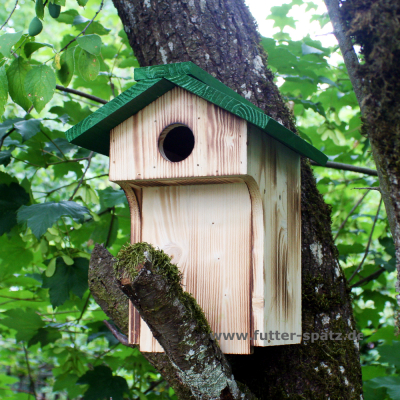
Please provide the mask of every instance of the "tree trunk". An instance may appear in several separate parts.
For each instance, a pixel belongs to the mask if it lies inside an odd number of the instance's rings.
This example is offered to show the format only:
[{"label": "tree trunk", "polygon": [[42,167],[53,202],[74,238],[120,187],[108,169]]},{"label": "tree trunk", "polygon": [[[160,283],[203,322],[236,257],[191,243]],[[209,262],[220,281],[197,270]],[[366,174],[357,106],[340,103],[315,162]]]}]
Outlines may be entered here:
[{"label": "tree trunk", "polygon": [[[295,132],[294,122],[273,82],[273,75],[267,68],[267,57],[261,46],[255,23],[248,9],[241,0],[163,0],[113,0],[135,54],[141,66],[188,61],[193,62],[245,97],[288,128]],[[332,398],[359,399],[362,394],[361,372],[359,360],[358,342],[351,340],[319,340],[312,343],[308,341],[298,345],[277,346],[264,348],[256,347],[252,355],[227,355],[236,380],[246,385],[259,399],[302,398],[313,399]],[[331,231],[330,207],[326,205],[318,191],[308,160],[302,159],[302,166],[302,316],[303,332],[323,334],[329,332],[341,333],[342,337],[355,330],[355,326],[347,284],[337,261],[337,252],[333,242]],[[179,397],[183,399],[192,398],[189,394],[180,391],[180,384],[175,375],[168,372],[169,362],[163,354],[147,354],[148,358],[177,391]],[[103,308],[107,294],[107,284],[102,283],[98,294],[93,284],[91,289],[99,303]],[[108,314],[112,317],[122,307],[126,307],[126,300],[116,301],[111,307],[108,299]],[[119,318],[124,308],[114,320],[126,334],[126,323]]]},{"label": "tree trunk", "polygon": [[[396,289],[400,293],[400,140],[400,114],[399,110],[400,94],[400,82],[398,78],[400,71],[400,4],[398,0],[348,0],[342,2],[338,0],[325,0],[334,29],[335,35],[339,43],[351,81],[353,85],[360,108],[363,121],[362,133],[369,138],[374,159],[377,168],[382,196],[387,213],[388,219],[396,250],[396,263],[398,274]],[[361,45],[361,52],[364,58],[364,63],[360,64],[354,49],[353,44]],[[396,298],[400,306],[400,294]],[[400,327],[399,315],[396,326]]]}]

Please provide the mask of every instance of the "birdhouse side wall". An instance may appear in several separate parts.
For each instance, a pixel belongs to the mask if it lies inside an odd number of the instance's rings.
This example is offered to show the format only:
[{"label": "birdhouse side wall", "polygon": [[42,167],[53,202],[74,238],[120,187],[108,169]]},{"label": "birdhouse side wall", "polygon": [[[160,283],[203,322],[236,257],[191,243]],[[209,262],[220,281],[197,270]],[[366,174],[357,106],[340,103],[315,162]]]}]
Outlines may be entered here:
[{"label": "birdhouse side wall", "polygon": [[[248,128],[248,175],[247,182],[252,199],[253,227],[253,242],[252,263],[253,287],[252,302],[253,328],[263,334],[263,340],[259,334],[254,342],[254,346],[265,346],[301,343],[301,221],[300,156],[254,126],[249,123]],[[288,333],[289,340],[271,340],[264,335],[270,332]]]},{"label": "birdhouse side wall", "polygon": [[[217,177],[245,174],[247,161],[246,141],[247,137],[247,124],[244,120],[181,88],[176,87],[159,98],[145,108],[123,122],[111,131],[110,150],[110,181],[129,181],[152,180],[176,178]],[[184,124],[192,130],[195,141],[193,151],[187,158],[180,162],[171,162],[164,158],[159,150],[159,138],[164,129],[172,124]]]}]

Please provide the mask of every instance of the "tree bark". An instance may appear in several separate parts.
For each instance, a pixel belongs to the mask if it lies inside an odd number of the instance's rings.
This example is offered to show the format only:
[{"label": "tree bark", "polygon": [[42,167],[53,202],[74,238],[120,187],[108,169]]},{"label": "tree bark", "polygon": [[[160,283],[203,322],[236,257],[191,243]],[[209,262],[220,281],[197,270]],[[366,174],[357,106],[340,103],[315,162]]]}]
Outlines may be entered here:
[{"label": "tree bark", "polygon": [[[267,57],[262,48],[254,20],[242,0],[167,0],[163,1],[147,0],[113,0],[135,54],[142,66],[185,61],[193,62],[245,97],[288,128],[295,132],[294,122],[273,82],[273,75],[267,68]],[[259,399],[302,398],[312,399],[333,398],[359,399],[362,394],[361,374],[357,340],[320,340],[313,342],[304,342],[300,345],[278,346],[254,349],[254,354],[243,356],[228,356],[235,378],[246,385]],[[355,329],[348,287],[337,261],[337,252],[332,239],[330,209],[316,189],[316,185],[308,160],[302,159],[302,309],[303,332],[323,334],[329,332],[341,333],[343,337]],[[177,391],[179,397],[183,399],[192,398],[179,391],[179,379],[168,373],[168,362],[163,354],[148,355],[154,365]],[[109,308],[109,315],[124,332],[124,320],[116,321],[112,315],[121,307],[118,302]],[[96,298],[103,305],[107,295],[102,291]]]},{"label": "tree bark", "polygon": [[[400,147],[400,115],[398,107],[400,96],[400,83],[398,79],[400,71],[400,3],[396,0],[348,0],[342,2],[338,0],[325,0],[338,42],[361,110],[363,124],[362,131],[369,139],[379,178],[381,192],[396,250],[396,263],[398,274],[396,290],[400,292]],[[364,61],[361,65],[354,50],[353,44],[360,45]],[[400,306],[400,294],[396,298]],[[399,317],[396,325],[400,326]]]}]

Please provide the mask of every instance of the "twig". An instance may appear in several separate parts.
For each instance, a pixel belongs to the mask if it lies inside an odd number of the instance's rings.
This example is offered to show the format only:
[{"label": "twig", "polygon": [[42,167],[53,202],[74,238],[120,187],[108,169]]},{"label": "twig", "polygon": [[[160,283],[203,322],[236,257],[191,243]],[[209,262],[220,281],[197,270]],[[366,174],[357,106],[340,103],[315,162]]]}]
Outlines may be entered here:
[{"label": "twig", "polygon": [[67,158],[63,152],[57,144],[48,136],[45,132],[41,131],[46,138],[51,141],[52,144],[57,148],[64,158],[66,161],[67,159]]},{"label": "twig", "polygon": [[60,53],[69,47],[69,45],[73,43],[79,36],[84,35],[86,31],[93,22],[102,9],[104,4],[104,0],[102,0],[100,6],[98,10],[95,14],[94,16],[80,33],[65,46],[61,49],[59,53]]},{"label": "twig", "polygon": [[82,184],[85,176],[90,166],[91,161],[94,153],[92,150],[90,154],[88,157],[87,156],[88,162],[87,166],[77,186],[74,190],[74,191],[71,196],[70,195],[69,201],[71,201],[77,192],[79,188]]},{"label": "twig", "polygon": [[145,395],[152,391],[152,390],[160,384],[166,381],[163,379],[159,379],[161,380],[152,383],[149,387],[144,393]]},{"label": "twig", "polygon": [[125,346],[134,348],[137,346],[130,344],[129,343],[128,338],[117,330],[115,327],[106,320],[103,320],[103,322],[108,328],[116,339],[122,344]]},{"label": "twig", "polygon": [[77,323],[81,320],[83,316],[86,311],[89,304],[90,296],[91,298],[91,294],[90,291],[86,300],[81,313],[78,318],[77,318],[75,322]]},{"label": "twig", "polygon": [[61,91],[77,95],[91,100],[102,104],[106,104],[109,102],[96,96],[91,95],[77,90],[65,87],[58,85],[56,85],[56,89]]},{"label": "twig", "polygon": [[31,389],[33,393],[35,399],[37,399],[37,395],[34,382],[32,376],[29,362],[27,350],[24,344],[23,343],[23,348],[25,355],[26,362],[28,371],[28,377],[29,375]]},{"label": "twig", "polygon": [[105,244],[105,248],[108,248],[113,226],[115,215],[115,207],[113,207],[112,210],[111,215],[111,219],[109,228],[106,241]]},{"label": "twig", "polygon": [[353,190],[357,190],[355,189],[362,190],[375,190],[381,192],[381,191],[380,187],[356,187],[358,188],[353,188]]},{"label": "twig", "polygon": [[7,137],[13,132],[15,131],[15,127],[14,127],[9,130],[11,131],[9,131],[1,138],[0,145],[0,151],[2,147],[5,139]]},{"label": "twig", "polygon": [[366,258],[368,254],[370,245],[372,240],[372,237],[376,223],[378,219],[379,214],[382,202],[382,197],[381,197],[376,215],[375,216],[371,230],[371,231],[367,245],[366,250],[363,257],[362,261],[353,273],[348,281],[350,283],[351,281],[355,276],[361,269]]},{"label": "twig", "polygon": [[354,287],[358,287],[365,283],[367,283],[375,279],[381,275],[382,273],[386,271],[386,269],[381,267],[381,268],[368,276],[367,277],[360,280],[354,284],[350,286],[350,289]]},{"label": "twig", "polygon": [[334,238],[334,241],[336,241],[341,229],[344,227],[347,222],[349,218],[355,210],[361,203],[369,192],[370,191],[368,191],[364,193],[364,194],[359,200],[353,207],[345,219],[340,226]]},{"label": "twig", "polygon": [[[356,166],[348,164],[327,161],[325,168],[326,167],[334,169],[351,171],[373,176],[378,176],[377,171],[369,168]],[[311,165],[317,166],[321,167],[321,165],[312,160],[310,160]]]},{"label": "twig", "polygon": [[16,0],[16,2],[13,9],[8,17],[4,23],[0,28],[0,32],[8,22],[15,11],[18,4],[18,1],[20,0]]},{"label": "twig", "polygon": [[82,103],[90,105],[91,107],[95,107],[99,108],[102,106],[98,104],[91,101],[88,101],[84,99],[80,96],[79,95],[75,95],[71,93],[62,92],[60,91],[55,93],[66,97],[70,100],[73,99]]},{"label": "twig", "polygon": [[48,167],[50,165],[56,165],[66,163],[70,163],[82,161],[89,160],[89,157],[81,157],[83,158],[71,159],[67,159],[62,161],[51,163],[47,163]]}]

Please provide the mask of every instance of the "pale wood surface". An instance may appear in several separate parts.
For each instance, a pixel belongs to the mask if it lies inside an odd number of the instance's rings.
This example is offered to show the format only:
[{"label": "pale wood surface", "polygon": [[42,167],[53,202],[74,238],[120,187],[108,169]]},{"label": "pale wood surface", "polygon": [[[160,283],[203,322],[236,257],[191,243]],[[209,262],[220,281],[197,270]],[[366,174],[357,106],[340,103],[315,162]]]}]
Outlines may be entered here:
[{"label": "pale wood surface", "polygon": [[[203,309],[214,332],[237,332],[250,333],[250,300],[251,224],[251,203],[247,186],[243,183],[237,184],[176,186],[170,187],[152,187],[143,189],[142,240],[147,241],[160,248],[170,255],[183,273],[184,290],[192,293]],[[250,354],[250,340],[225,340],[221,339],[220,343],[223,353]],[[140,339],[140,351],[157,351],[146,327],[142,323]]]},{"label": "pale wood surface", "polygon": [[[263,206],[264,226],[264,266],[261,272],[259,262],[253,272],[253,317],[254,329],[264,333],[273,331],[301,334],[301,252],[300,229],[301,225],[300,204],[300,157],[295,153],[280,143],[269,137],[257,128],[249,124],[248,141],[248,173],[254,180],[258,186]],[[299,343],[302,339],[296,336],[291,339],[284,341],[263,341],[259,338],[253,345],[259,346],[278,345]],[[259,304],[264,304],[263,309]]]},{"label": "pale wood surface", "polygon": [[[246,139],[247,123],[242,119],[222,109],[183,89],[176,87],[113,129],[111,133],[110,154],[110,181],[129,181],[170,178],[240,175],[245,173],[247,160]],[[190,156],[183,161],[174,163],[163,158],[158,149],[158,140],[163,129],[174,123],[186,124],[192,131],[195,138],[195,146]]]}]

